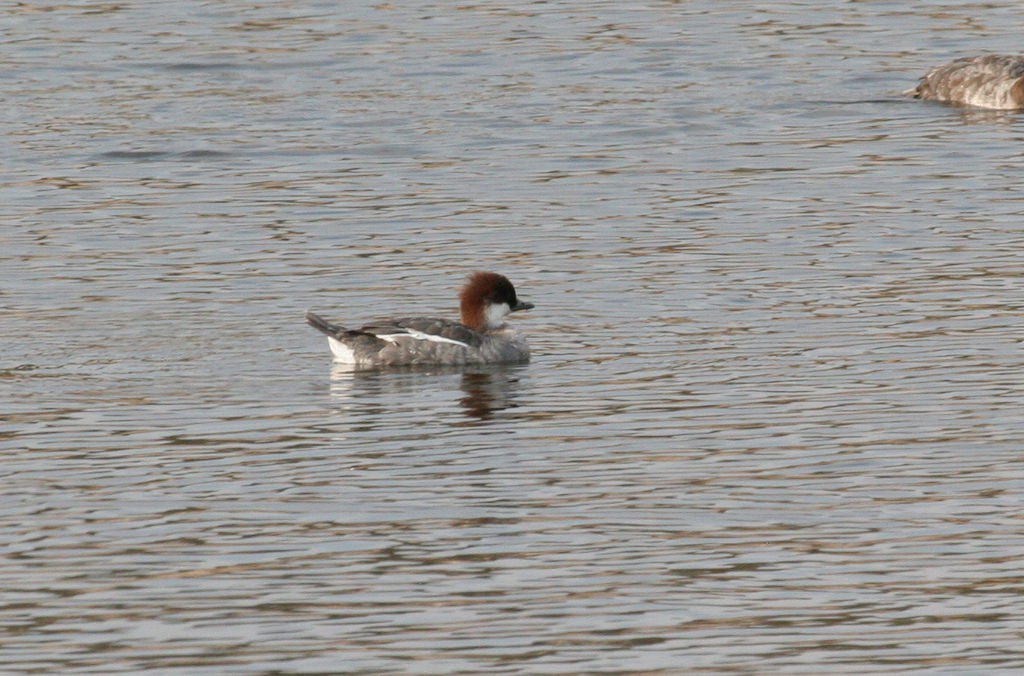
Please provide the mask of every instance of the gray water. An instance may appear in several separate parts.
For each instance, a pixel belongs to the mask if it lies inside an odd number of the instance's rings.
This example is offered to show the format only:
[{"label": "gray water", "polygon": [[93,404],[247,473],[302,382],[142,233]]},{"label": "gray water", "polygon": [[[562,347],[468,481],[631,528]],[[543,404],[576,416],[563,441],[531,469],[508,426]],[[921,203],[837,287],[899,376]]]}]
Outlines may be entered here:
[{"label": "gray water", "polygon": [[[0,661],[9,672],[677,673],[681,671],[973,673],[1024,669],[1023,310],[1024,117],[925,104],[901,96],[928,67],[968,53],[1017,51],[1022,24],[1017,2],[574,3],[526,3],[28,3],[4,8],[0,191],[2,451]],[[332,367],[325,341],[301,321],[307,307],[352,325],[391,314],[455,315],[457,287],[476,268],[504,272],[536,309],[513,317],[535,352],[527,367],[358,374]]]}]

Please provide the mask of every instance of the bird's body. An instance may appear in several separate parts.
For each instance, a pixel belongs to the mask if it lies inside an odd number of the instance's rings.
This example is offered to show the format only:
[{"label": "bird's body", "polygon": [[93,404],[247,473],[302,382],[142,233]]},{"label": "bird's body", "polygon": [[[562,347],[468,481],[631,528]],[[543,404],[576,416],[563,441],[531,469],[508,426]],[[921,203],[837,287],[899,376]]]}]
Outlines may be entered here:
[{"label": "bird's body", "polygon": [[960,58],[931,70],[924,76],[916,87],[908,92],[916,98],[990,109],[1012,110],[1024,108],[1024,55],[986,55]]},{"label": "bird's body", "polygon": [[513,363],[528,362],[530,354],[526,339],[504,322],[504,316],[513,311],[529,309],[532,305],[518,300],[513,286],[505,277],[492,273],[481,272],[473,274],[461,293],[461,322],[438,318],[418,317],[382,320],[354,330],[329,322],[313,312],[307,312],[306,319],[309,324],[326,335],[335,360],[357,366],[370,368],[414,365],[455,365]]}]

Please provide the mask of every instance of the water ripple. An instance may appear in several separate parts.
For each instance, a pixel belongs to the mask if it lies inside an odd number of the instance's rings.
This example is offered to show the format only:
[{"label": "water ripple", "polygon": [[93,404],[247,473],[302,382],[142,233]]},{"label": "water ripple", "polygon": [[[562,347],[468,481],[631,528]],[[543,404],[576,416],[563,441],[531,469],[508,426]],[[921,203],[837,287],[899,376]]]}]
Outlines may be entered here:
[{"label": "water ripple", "polygon": [[[1021,246],[1016,118],[922,104],[899,95],[928,67],[975,49],[1017,51],[1014,3],[909,10],[878,3],[813,6],[771,1],[751,10],[704,2],[644,6],[380,4],[334,9],[287,2],[236,10],[198,3],[19,6],[4,20],[10,47],[2,91],[14,105],[0,126],[9,147],[0,174],[8,225],[0,235],[0,311],[12,336],[0,344],[0,447],[4,452],[0,626],[5,666],[16,671],[297,671],[385,673],[777,671],[781,672],[1020,671],[1020,524]],[[538,308],[515,321],[531,338],[534,362],[520,367],[364,373],[332,367],[325,343],[301,321],[311,306],[354,325],[393,313],[455,314],[458,285],[475,268],[502,270]]]}]

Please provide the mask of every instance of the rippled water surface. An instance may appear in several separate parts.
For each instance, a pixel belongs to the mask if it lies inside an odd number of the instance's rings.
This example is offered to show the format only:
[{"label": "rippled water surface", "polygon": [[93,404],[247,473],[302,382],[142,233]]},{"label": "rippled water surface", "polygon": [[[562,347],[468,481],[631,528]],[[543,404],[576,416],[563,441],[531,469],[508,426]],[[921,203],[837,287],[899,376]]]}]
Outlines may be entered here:
[{"label": "rippled water surface", "polygon": [[[716,2],[580,3],[22,3],[4,10],[0,260],[2,428],[0,657],[9,671],[481,673],[940,671],[954,673],[1024,669],[1024,498],[1024,287],[1024,193],[1021,188],[1024,118],[924,104],[901,96],[928,67],[967,53],[1018,50],[1022,24],[1017,3],[890,3]],[[325,342],[301,321],[307,307],[351,324],[393,314],[455,314],[455,290],[472,269],[503,271],[537,309],[514,317],[535,351],[527,367],[356,373],[332,367]]]}]

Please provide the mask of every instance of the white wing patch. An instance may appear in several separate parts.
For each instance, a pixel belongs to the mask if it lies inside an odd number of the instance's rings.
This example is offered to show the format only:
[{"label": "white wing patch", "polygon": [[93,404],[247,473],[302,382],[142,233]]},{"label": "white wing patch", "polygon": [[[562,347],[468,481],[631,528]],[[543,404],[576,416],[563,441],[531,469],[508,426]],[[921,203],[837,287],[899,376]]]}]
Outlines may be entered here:
[{"label": "white wing patch", "polygon": [[398,337],[410,337],[419,340],[423,340],[431,342],[446,343],[468,348],[471,346],[463,342],[438,335],[423,332],[410,328],[406,328],[403,333],[387,334],[377,334],[378,338],[391,342],[395,342]]}]

